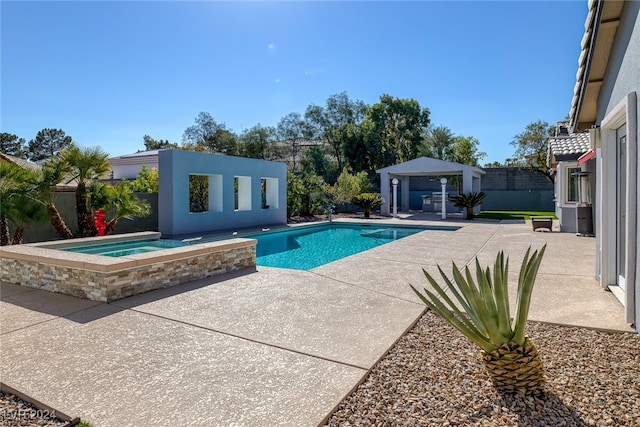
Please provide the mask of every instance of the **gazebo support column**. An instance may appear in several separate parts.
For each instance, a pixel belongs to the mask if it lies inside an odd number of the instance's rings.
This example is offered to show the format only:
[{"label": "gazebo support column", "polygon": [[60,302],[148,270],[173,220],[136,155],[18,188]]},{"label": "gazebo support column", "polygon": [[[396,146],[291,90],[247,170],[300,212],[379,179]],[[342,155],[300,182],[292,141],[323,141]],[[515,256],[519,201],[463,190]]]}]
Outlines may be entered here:
[{"label": "gazebo support column", "polygon": [[409,210],[410,202],[409,204],[410,198],[410,178],[405,176],[400,179],[400,187],[402,191],[402,196],[400,206],[400,210],[404,212],[408,212]]},{"label": "gazebo support column", "polygon": [[462,171],[462,179],[463,183],[462,188],[464,194],[467,194],[473,191],[473,175],[471,170],[466,169]]},{"label": "gazebo support column", "polygon": [[392,202],[391,197],[390,191],[391,185],[391,178],[387,172],[381,172],[380,187],[381,195],[384,201],[384,202],[381,206],[381,215],[390,215],[390,207]]}]

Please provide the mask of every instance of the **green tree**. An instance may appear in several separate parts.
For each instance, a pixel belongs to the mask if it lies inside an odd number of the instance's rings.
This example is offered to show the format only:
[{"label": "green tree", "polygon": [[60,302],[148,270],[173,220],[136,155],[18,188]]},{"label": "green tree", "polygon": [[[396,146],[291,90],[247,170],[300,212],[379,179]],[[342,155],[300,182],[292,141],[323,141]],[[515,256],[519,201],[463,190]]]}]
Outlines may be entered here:
[{"label": "green tree", "polygon": [[22,244],[24,231],[26,224],[37,223],[46,221],[48,217],[45,207],[40,202],[33,198],[32,192],[27,192],[16,196],[14,203],[20,208],[13,213],[9,218],[15,226],[11,244]]},{"label": "green tree", "polygon": [[420,156],[424,156],[478,167],[480,160],[486,157],[486,153],[479,151],[479,141],[475,138],[471,136],[468,137],[456,136],[448,127],[440,125],[429,129],[420,147],[419,152]]},{"label": "green tree", "polygon": [[367,107],[362,101],[351,101],[345,91],[331,96],[327,99],[325,107],[314,105],[310,105],[305,112],[305,120],[310,125],[315,139],[319,139],[325,142],[330,146],[337,163],[337,170],[342,170],[344,163],[343,159],[344,151],[345,138],[349,133],[351,127],[360,125],[365,116]]},{"label": "green tree", "polygon": [[144,135],[143,140],[145,147],[146,151],[152,150],[165,149],[178,149],[180,148],[178,144],[169,142],[168,140],[156,140],[152,138],[148,135]]},{"label": "green tree", "polygon": [[466,137],[459,136],[454,139],[452,150],[450,151],[448,160],[453,162],[479,167],[480,161],[486,157],[486,153],[479,150],[479,141],[472,136]]},{"label": "green tree", "polygon": [[362,124],[358,125],[350,124],[345,130],[343,137],[344,163],[353,171],[358,171],[373,170],[372,161],[364,138],[365,136]]},{"label": "green tree", "polygon": [[25,175],[26,171],[14,163],[2,161],[0,164],[0,246],[8,245],[10,241],[9,218],[15,211],[19,210],[19,206],[17,202],[19,194],[24,190]]},{"label": "green tree", "polygon": [[87,200],[87,185],[101,178],[104,174],[110,170],[109,155],[99,147],[81,148],[72,143],[60,153],[60,158],[69,165],[69,170],[68,182],[76,181],[77,185],[75,193],[76,203],[76,209],[79,232],[84,237],[96,236],[97,232],[95,228],[93,217],[93,212],[89,208]]},{"label": "green tree", "polygon": [[150,170],[144,163],[141,167],[141,170],[136,177],[136,179],[130,182],[130,186],[133,192],[142,193],[158,193],[159,189],[159,178],[158,169],[153,166]]},{"label": "green tree", "polygon": [[26,158],[27,155],[26,150],[26,140],[17,136],[17,135],[4,132],[0,132],[0,152],[5,154],[20,158]]},{"label": "green tree", "polygon": [[455,137],[452,131],[447,126],[438,126],[429,128],[425,137],[420,147],[420,155],[443,160],[448,160],[450,157],[450,152],[454,143]]},{"label": "green tree", "polygon": [[493,161],[495,162],[485,163],[483,167],[486,168],[492,168],[505,167],[506,165],[506,161],[503,163],[497,161]]},{"label": "green tree", "polygon": [[139,199],[134,195],[131,187],[125,182],[121,182],[114,186],[110,186],[109,195],[109,205],[103,208],[107,217],[107,223],[105,231],[105,235],[111,234],[114,231],[117,224],[121,219],[133,220],[134,218],[148,216],[151,212],[151,208],[147,201]]},{"label": "green tree", "polygon": [[240,136],[238,141],[239,143],[238,151],[240,156],[266,160],[273,160],[275,156],[273,148],[275,131],[274,127],[265,127],[259,124],[249,129],[244,131]]},{"label": "green tree", "polygon": [[[209,177],[205,175],[189,175],[189,194],[190,212],[205,212],[209,210]],[[237,185],[237,182],[233,185]],[[235,188],[236,192],[237,188]]]},{"label": "green tree", "polygon": [[294,173],[297,171],[296,167],[297,157],[299,156],[300,144],[305,140],[311,138],[311,130],[307,124],[299,113],[292,112],[283,117],[277,124],[276,131],[278,137],[281,143],[287,143],[289,153],[289,170]]},{"label": "green tree", "polygon": [[27,149],[29,160],[36,162],[44,161],[53,158],[61,151],[72,143],[72,138],[66,134],[62,129],[55,129],[45,128],[37,133],[36,137],[29,141]]},{"label": "green tree", "polygon": [[362,193],[367,193],[372,191],[372,186],[368,179],[368,174],[364,171],[359,172],[356,174],[350,174],[345,167],[333,185],[324,184],[324,190],[327,195],[335,205],[339,205],[349,203],[357,196]]},{"label": "green tree", "polygon": [[89,208],[94,212],[102,208],[107,218],[107,224],[105,230],[105,235],[111,234],[114,231],[117,224],[121,219],[131,220],[137,217],[144,217],[151,213],[151,207],[147,202],[136,197],[130,184],[126,181],[121,181],[116,186],[100,182],[95,182],[90,185],[87,192]]},{"label": "green tree", "polygon": [[305,153],[301,161],[301,164],[303,172],[309,172],[323,177],[324,181],[334,182],[337,176],[337,164],[329,160],[324,149],[319,146],[311,146]]},{"label": "green tree", "polygon": [[216,122],[214,118],[208,113],[200,112],[195,120],[195,124],[187,128],[183,134],[183,148],[225,155],[237,155],[237,139],[236,135],[226,128],[226,124]]},{"label": "green tree", "polygon": [[538,120],[527,125],[524,131],[516,135],[510,144],[516,148],[511,160],[513,165],[525,167],[529,167],[547,174],[548,170],[547,160],[548,140],[555,135],[555,127],[544,121]]},{"label": "green tree", "polygon": [[[38,203],[34,200],[37,186],[38,172],[25,169],[16,164],[9,162],[0,162],[0,245],[17,244],[22,243],[22,235],[25,223],[35,222],[46,219],[46,212],[43,205]],[[14,223],[16,227],[13,238],[11,239],[9,227],[9,222]]]},{"label": "green tree", "polygon": [[[101,208],[104,209],[110,207],[112,196],[111,192],[112,190],[112,185],[106,182],[98,181],[93,181],[87,188],[87,201],[89,209],[94,212]],[[122,182],[126,182],[125,178]]]},{"label": "green tree", "polygon": [[300,176],[296,176],[290,172],[287,173],[287,213],[288,217],[295,216],[305,216],[314,215],[319,208],[324,204],[324,194],[322,190],[324,182],[320,176],[310,173],[305,173]]},{"label": "green tree", "polygon": [[56,158],[48,160],[44,163],[36,184],[36,189],[37,193],[36,200],[44,205],[46,209],[52,226],[56,232],[61,238],[66,239],[73,238],[73,234],[66,224],[59,212],[55,204],[56,186],[62,182],[67,177],[69,170],[69,165],[64,159]]},{"label": "green tree", "polygon": [[206,140],[205,143],[212,153],[234,156],[238,154],[238,137],[230,130],[221,128],[216,131],[216,133]]},{"label": "green tree", "polygon": [[365,144],[370,158],[371,166],[373,170],[407,161],[417,157],[419,146],[423,139],[430,122],[429,110],[421,107],[415,99],[399,99],[386,94],[381,96],[380,101],[367,110],[367,114],[362,124]]},{"label": "green tree", "polygon": [[220,126],[210,114],[206,112],[200,112],[195,119],[195,124],[184,130],[182,138],[184,146],[193,147],[201,146],[202,147],[201,151],[204,151],[205,140],[215,133],[218,130]]}]

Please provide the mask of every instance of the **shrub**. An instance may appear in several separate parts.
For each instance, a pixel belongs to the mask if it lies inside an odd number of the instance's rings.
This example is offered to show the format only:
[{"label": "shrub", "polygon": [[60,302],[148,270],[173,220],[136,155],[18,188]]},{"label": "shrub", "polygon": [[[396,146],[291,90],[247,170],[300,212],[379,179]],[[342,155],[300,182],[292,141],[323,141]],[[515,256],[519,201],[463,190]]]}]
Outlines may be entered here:
[{"label": "shrub", "polygon": [[384,201],[379,193],[362,193],[352,198],[352,203],[364,209],[364,217],[369,219],[371,210],[381,205]]}]

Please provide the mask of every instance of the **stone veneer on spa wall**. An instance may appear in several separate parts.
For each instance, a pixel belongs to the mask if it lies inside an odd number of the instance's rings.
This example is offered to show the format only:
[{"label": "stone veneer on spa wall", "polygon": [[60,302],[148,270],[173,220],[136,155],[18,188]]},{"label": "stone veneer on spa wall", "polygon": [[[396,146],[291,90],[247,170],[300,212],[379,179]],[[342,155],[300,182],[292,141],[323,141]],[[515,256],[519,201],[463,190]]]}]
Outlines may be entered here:
[{"label": "stone veneer on spa wall", "polygon": [[160,237],[160,233],[145,232],[119,235],[0,247],[0,281],[35,288],[56,292],[101,302],[108,302],[156,289],[168,287],[194,280],[256,266],[256,240],[239,238],[197,244],[116,258],[63,251],[58,249],[82,244],[111,243]]}]

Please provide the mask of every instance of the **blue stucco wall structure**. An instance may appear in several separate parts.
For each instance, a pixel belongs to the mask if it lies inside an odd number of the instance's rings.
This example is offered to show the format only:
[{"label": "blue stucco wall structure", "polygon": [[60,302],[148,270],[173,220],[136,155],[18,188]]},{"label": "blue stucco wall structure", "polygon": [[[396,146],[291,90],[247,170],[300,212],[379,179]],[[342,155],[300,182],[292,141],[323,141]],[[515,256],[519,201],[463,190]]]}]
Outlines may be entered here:
[{"label": "blue stucco wall structure", "polygon": [[[286,224],[286,163],[263,160],[177,150],[160,150],[159,155],[159,171],[158,228],[164,238],[172,238],[199,235],[203,234]],[[190,212],[189,181],[190,175],[208,175],[212,184],[209,193],[209,210],[202,212]],[[241,178],[245,201],[242,209],[236,209],[236,195],[234,186],[236,176]],[[268,208],[264,207],[261,185],[264,178],[269,182],[270,203]]]}]

